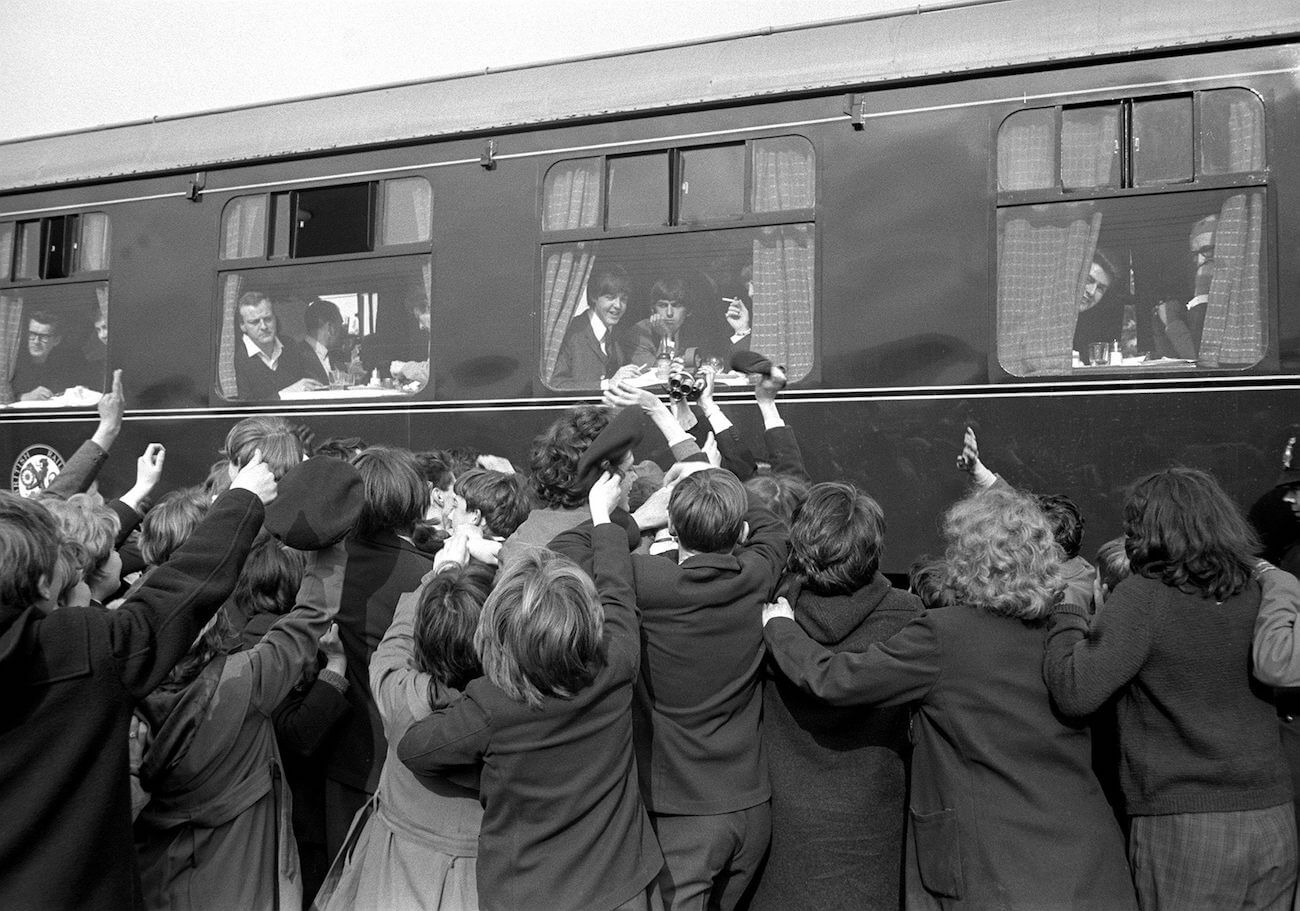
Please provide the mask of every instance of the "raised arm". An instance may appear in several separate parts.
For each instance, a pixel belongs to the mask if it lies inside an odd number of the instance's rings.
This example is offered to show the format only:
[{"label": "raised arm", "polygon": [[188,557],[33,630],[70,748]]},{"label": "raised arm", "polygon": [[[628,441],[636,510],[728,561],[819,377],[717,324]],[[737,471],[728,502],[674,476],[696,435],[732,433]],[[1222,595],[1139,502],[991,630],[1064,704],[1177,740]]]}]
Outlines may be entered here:
[{"label": "raised arm", "polygon": [[798,442],[792,430],[787,426],[778,409],[777,397],[788,381],[783,367],[773,366],[770,375],[762,377],[755,388],[755,396],[764,424],[764,439],[773,472],[798,478],[808,483],[813,481],[806,469]]},{"label": "raised arm", "polygon": [[252,675],[252,704],[269,716],[301,679],[308,664],[315,661],[320,639],[328,629],[340,606],[346,557],[344,545],[339,543],[325,549],[307,554],[306,570],[298,594],[295,608],[277,620],[258,643],[246,652],[247,672]]},{"label": "raised arm", "polygon": [[415,656],[414,623],[424,587],[436,574],[437,569],[423,577],[420,589],[400,596],[391,624],[371,657],[369,668],[369,681],[383,724],[386,738],[392,743],[398,741],[416,720],[427,717],[431,710],[446,707],[461,696],[457,690],[436,684],[432,676],[416,669]]},{"label": "raised arm", "polygon": [[1300,614],[1300,579],[1261,560],[1257,575],[1262,589],[1260,606],[1256,621],[1252,653],[1255,677],[1261,682],[1274,687],[1290,687],[1300,685],[1300,641],[1297,637],[1295,628],[1297,618]]},{"label": "raised arm", "polygon": [[743,482],[754,475],[757,465],[754,455],[736,431],[734,426],[714,400],[714,371],[707,366],[700,368],[706,379],[706,385],[699,398],[699,403],[713,433],[721,456],[721,467],[731,471]]},{"label": "raised arm", "polygon": [[304,758],[313,756],[326,736],[350,709],[346,694],[349,684],[346,678],[346,657],[338,637],[336,624],[331,624],[330,630],[320,639],[320,651],[327,656],[327,663],[308,687],[294,689],[276,708],[272,716],[277,738],[282,748]]},{"label": "raised arm", "polygon": [[924,613],[883,643],[872,643],[865,652],[831,652],[809,637],[794,619],[788,602],[783,598],[764,608],[764,637],[769,651],[783,674],[803,690],[833,705],[895,705],[922,701],[940,675],[940,642],[930,618]]},{"label": "raised arm", "polygon": [[153,691],[188,650],[205,623],[231,593],[264,517],[264,504],[275,497],[275,480],[257,453],[237,477],[230,490],[216,500],[205,519],[170,559],[151,573],[143,586],[119,608],[106,616],[110,646],[117,660],[123,686],[138,700]]},{"label": "raised arm", "polygon": [[593,577],[605,614],[605,635],[611,649],[621,652],[634,674],[640,663],[639,615],[632,580],[632,564],[623,529],[611,521],[611,514],[620,496],[619,477],[605,471],[592,488],[588,497],[593,526],[591,533]]},{"label": "raised arm", "polygon": [[68,461],[61,472],[39,496],[65,499],[74,494],[86,491],[95,480],[122,428],[124,408],[124,397],[121,376],[122,370],[114,370],[111,390],[102,396],[97,406],[100,421],[92,437],[81,446]]}]

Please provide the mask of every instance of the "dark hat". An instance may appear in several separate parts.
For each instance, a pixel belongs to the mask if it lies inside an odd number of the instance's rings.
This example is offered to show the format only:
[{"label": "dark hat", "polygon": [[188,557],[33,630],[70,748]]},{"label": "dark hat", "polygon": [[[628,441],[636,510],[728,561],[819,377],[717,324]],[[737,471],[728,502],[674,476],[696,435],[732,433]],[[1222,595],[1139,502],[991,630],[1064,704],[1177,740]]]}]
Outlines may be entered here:
[{"label": "dark hat", "polygon": [[734,352],[731,358],[731,369],[747,374],[757,374],[769,376],[773,366],[769,358],[752,351],[743,350]]},{"label": "dark hat", "polygon": [[607,467],[616,467],[628,452],[640,444],[645,430],[644,413],[640,407],[634,406],[621,410],[595,438],[580,458],[577,467],[578,487],[584,491],[589,491]]},{"label": "dark hat", "polygon": [[317,456],[294,466],[279,481],[276,499],[266,508],[265,526],[272,535],[286,545],[301,550],[320,550],[338,542],[353,530],[360,516],[364,502],[364,489],[361,476],[355,467],[348,462],[327,456]]}]

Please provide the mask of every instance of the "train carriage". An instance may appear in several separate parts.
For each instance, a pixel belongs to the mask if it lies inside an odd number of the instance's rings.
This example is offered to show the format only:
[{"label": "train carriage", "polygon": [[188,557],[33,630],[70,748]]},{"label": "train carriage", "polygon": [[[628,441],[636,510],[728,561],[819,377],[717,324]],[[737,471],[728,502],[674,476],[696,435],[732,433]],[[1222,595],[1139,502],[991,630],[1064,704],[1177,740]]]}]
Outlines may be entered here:
[{"label": "train carriage", "polygon": [[[133,452],[154,439],[169,445],[168,482],[201,478],[232,421],[252,412],[279,411],[316,431],[420,448],[461,444],[522,460],[531,437],[571,403],[598,398],[602,373],[564,372],[566,335],[593,318],[593,276],[617,267],[629,290],[619,334],[649,318],[655,299],[674,281],[700,331],[701,359],[746,346],[785,363],[794,380],[781,406],[801,438],[813,477],[851,479],[879,499],[889,518],[888,571],[939,545],[936,517],[962,490],[953,463],[965,425],[979,428],[987,462],[1020,486],[1072,495],[1085,509],[1093,547],[1118,531],[1122,485],[1140,472],[1174,462],[1212,469],[1244,504],[1269,484],[1300,399],[1300,269],[1292,240],[1300,234],[1300,1],[1255,4],[1006,1],[938,4],[921,10],[0,143],[0,458],[17,484],[37,482],[52,450],[67,456],[93,427],[93,394],[113,367],[124,369],[131,408],[104,486],[127,487]],[[311,305],[324,300],[337,311],[347,340],[319,383],[260,392],[240,360],[256,357],[247,325],[256,301],[269,301],[285,349],[304,344]],[[34,335],[59,335],[70,390],[47,401],[25,397]],[[739,376],[718,396],[747,434],[760,430]],[[727,321],[739,301],[747,324]]]}]

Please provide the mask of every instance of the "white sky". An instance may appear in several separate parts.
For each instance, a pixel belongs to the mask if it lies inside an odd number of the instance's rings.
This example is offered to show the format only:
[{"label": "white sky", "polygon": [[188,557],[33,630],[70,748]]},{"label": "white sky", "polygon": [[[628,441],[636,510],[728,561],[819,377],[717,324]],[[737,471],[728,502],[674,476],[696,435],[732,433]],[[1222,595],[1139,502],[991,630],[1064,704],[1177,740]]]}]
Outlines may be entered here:
[{"label": "white sky", "polygon": [[644,46],[790,24],[933,5],[904,0],[463,0],[96,0],[3,0],[0,11],[6,53],[0,56],[0,140],[502,66]]}]

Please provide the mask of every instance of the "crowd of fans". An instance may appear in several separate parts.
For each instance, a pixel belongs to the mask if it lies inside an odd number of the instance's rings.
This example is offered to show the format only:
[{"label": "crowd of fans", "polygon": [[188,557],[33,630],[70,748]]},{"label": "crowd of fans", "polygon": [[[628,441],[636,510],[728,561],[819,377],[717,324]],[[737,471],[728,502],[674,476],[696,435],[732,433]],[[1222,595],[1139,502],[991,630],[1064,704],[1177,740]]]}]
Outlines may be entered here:
[{"label": "crowd of fans", "polygon": [[[886,517],[872,496],[839,479],[812,479],[778,405],[784,370],[747,353],[765,433],[751,449],[704,386],[695,408],[616,381],[601,404],[574,406],[534,441],[526,466],[453,448],[413,452],[353,438],[321,441],[281,417],[248,417],[230,428],[222,462],[151,504],[167,455],[156,443],[138,457],[136,485],[113,500],[94,487],[124,418],[120,372],[100,404],[100,427],[37,498],[0,493],[0,761],[0,908],[386,909],[1291,908],[1296,894],[1297,842],[1286,699],[1272,689],[1300,685],[1300,581],[1257,556],[1261,537],[1208,473],[1175,467],[1139,478],[1128,490],[1122,526],[1090,563],[1079,554],[1084,517],[1065,494],[1021,492],[984,466],[971,430],[957,460],[972,489],[941,518],[946,552],[914,560],[906,592],[880,573]],[[1296,569],[1300,472],[1287,472],[1252,510],[1274,562]]]}]

